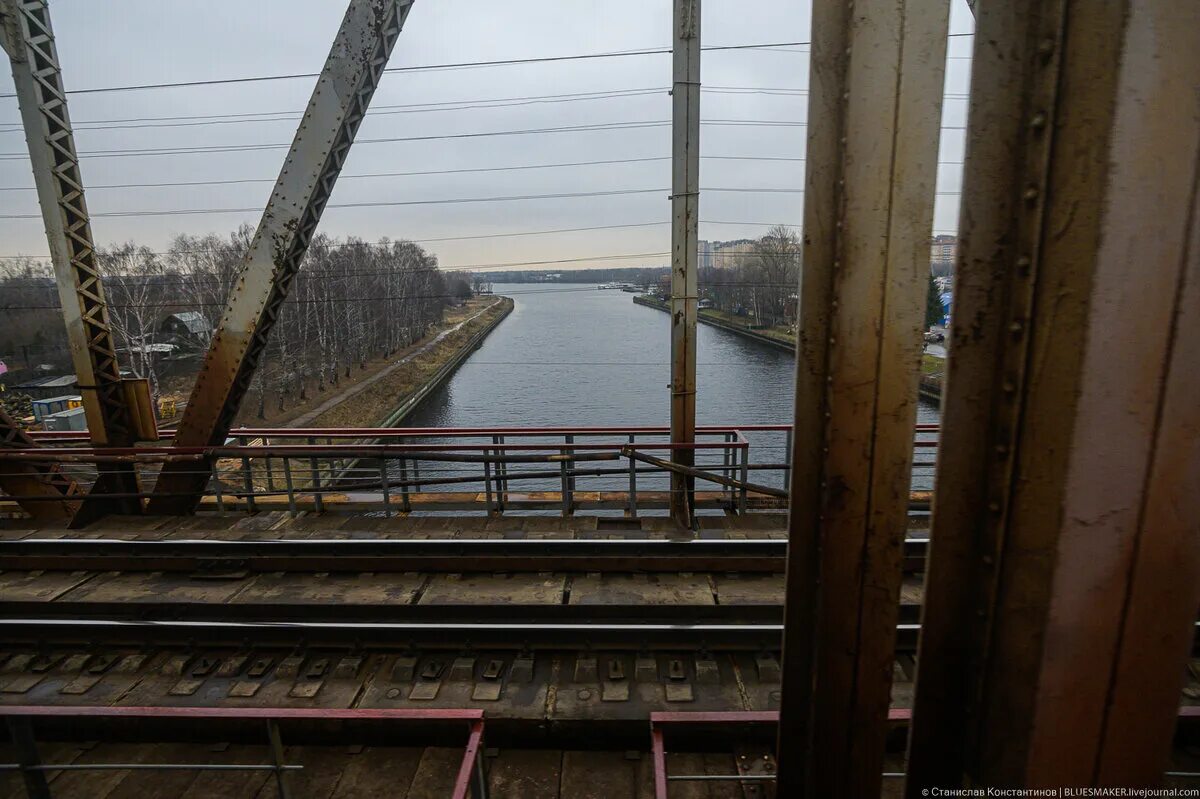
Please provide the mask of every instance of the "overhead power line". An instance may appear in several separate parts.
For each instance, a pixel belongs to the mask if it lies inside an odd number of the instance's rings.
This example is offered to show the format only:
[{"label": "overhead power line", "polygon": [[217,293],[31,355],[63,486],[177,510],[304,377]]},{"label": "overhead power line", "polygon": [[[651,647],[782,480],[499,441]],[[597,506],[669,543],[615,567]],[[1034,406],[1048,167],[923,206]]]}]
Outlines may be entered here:
[{"label": "overhead power line", "polygon": [[[374,144],[413,141],[423,141],[591,131],[637,129],[670,126],[671,120],[655,120],[651,121],[629,121],[510,130],[400,137],[390,137],[358,139],[356,145]],[[80,151],[79,156],[89,158],[134,157],[207,153],[259,151],[291,148],[292,142],[281,143],[191,146],[159,148],[137,148],[89,151]],[[807,122],[780,120],[748,120],[716,119],[700,121],[703,125],[783,127],[807,127]],[[2,152],[0,160],[22,160],[28,158],[27,152]]]},{"label": "overhead power line", "polygon": [[[662,220],[608,225],[526,231],[515,231],[498,233],[413,239],[400,238],[396,241],[408,241],[417,244],[547,235],[660,226],[671,224],[670,220]],[[799,229],[799,225],[794,223],[715,220],[702,219],[699,224],[750,227],[782,227],[792,229]],[[0,260],[17,260],[50,261],[50,255],[9,254],[0,256]],[[209,250],[177,250],[175,251],[155,251],[151,253],[157,256],[199,254],[208,254]],[[935,229],[930,232],[934,235],[957,234],[955,229]],[[358,246],[358,242],[338,242],[332,245],[336,248]]]},{"label": "overhead power line", "polygon": [[[658,156],[587,161],[454,169],[369,173],[341,175],[338,180],[373,178],[425,176],[531,170],[601,165],[631,164],[671,160],[671,156]],[[204,181],[186,181],[87,185],[87,191],[115,189],[140,188],[182,187],[209,185],[224,185],[274,183],[277,178],[239,178]],[[713,160],[803,162],[807,159],[799,157],[740,156],[700,155],[701,159]],[[0,186],[0,191],[36,191],[36,186]]]},{"label": "overhead power line", "polygon": [[[401,142],[442,140],[557,133],[638,129],[667,127],[672,124],[670,120],[654,120],[650,121],[629,121],[524,129],[400,137],[390,137],[359,139],[355,144],[362,145]],[[142,157],[150,156],[259,151],[290,148],[292,143],[282,143],[188,146],[160,148],[141,148],[83,151],[78,154],[85,158]],[[700,125],[746,127],[807,127],[807,122],[787,120],[757,120],[711,119],[701,120]],[[23,160],[29,157],[26,152],[2,152],[0,160]],[[942,126],[941,130],[964,130],[965,126]]]},{"label": "overhead power line", "polygon": [[[342,298],[321,297],[315,298],[290,297],[288,302],[301,305],[324,304],[344,304],[368,302],[387,302],[402,301],[407,302],[432,299],[454,299],[459,295],[448,293],[435,294],[392,295]],[[118,308],[224,307],[227,303],[214,301],[186,302],[109,303],[109,307]],[[703,288],[723,287],[748,289],[759,288],[797,288],[794,283],[741,282],[702,282],[697,285]],[[501,296],[515,296],[560,293],[590,292],[597,290],[591,285],[564,287],[564,288],[506,291]],[[58,310],[62,307],[57,304],[22,306],[0,306],[0,312],[7,311]]]},{"label": "overhead power line", "polygon": [[[665,86],[576,93],[465,100],[424,103],[373,105],[366,114],[373,117],[415,113],[424,113],[505,108],[533,105],[631,98],[660,95],[667,97],[671,87]],[[214,125],[296,121],[302,118],[303,110],[289,111],[147,117],[76,121],[73,126],[74,131],[186,127]],[[809,94],[806,89],[761,88],[748,87],[713,87],[701,89],[705,93],[743,95],[800,96]],[[23,133],[21,122],[0,122],[1,133]]]},{"label": "overhead power line", "polygon": [[[383,73],[396,73],[451,70],[588,60],[671,54],[671,48],[649,48],[644,49],[510,59],[458,62],[385,68]],[[289,73],[284,74],[125,85],[68,90],[66,94],[88,94],[180,88],[317,78],[320,73]],[[708,46],[702,47],[702,51],[729,51],[808,46],[810,42],[778,42],[772,43]],[[13,98],[16,94],[0,94],[0,98]]]},{"label": "overhead power line", "polygon": [[[667,94],[671,87],[663,86],[573,93],[495,98],[482,98],[422,103],[372,105],[367,114],[371,116],[465,110],[480,110],[538,104],[551,104]],[[73,130],[113,130],[166,127],[187,127],[217,124],[296,121],[302,117],[303,109],[295,110],[217,114],[207,114],[74,120]],[[704,93],[731,95],[807,96],[809,92],[806,88],[728,86],[704,86],[700,89]],[[0,122],[0,133],[23,133],[22,122],[15,120],[10,122]],[[969,99],[968,93],[944,93],[943,99],[964,100]]]},{"label": "overhead power line", "polygon": [[[648,48],[631,50],[511,59],[458,62],[385,68],[384,73],[396,73],[466,69],[529,64],[557,63],[558,62],[671,54],[671,48]],[[84,94],[208,86],[312,78],[318,77],[319,73],[289,73],[285,74],[124,85],[67,90],[67,94]],[[810,46],[810,42],[803,41],[703,46],[702,51],[773,50],[781,48]],[[950,38],[974,36],[969,32],[948,34]],[[0,98],[14,98],[14,93],[0,94]]]},{"label": "overhead power line", "polygon": [[[669,193],[669,188],[645,188],[583,192],[573,192],[561,193],[400,201],[370,201],[326,204],[326,208],[365,208],[457,204],[464,204],[589,198],[640,194]],[[112,218],[226,214],[231,213],[259,213],[262,207],[237,208],[151,209],[91,213],[92,218]],[[701,192],[718,193],[773,193],[804,194],[804,189],[760,187],[702,187]],[[42,219],[41,214],[0,214],[0,219]],[[938,196],[958,196],[960,191],[938,191]]]}]

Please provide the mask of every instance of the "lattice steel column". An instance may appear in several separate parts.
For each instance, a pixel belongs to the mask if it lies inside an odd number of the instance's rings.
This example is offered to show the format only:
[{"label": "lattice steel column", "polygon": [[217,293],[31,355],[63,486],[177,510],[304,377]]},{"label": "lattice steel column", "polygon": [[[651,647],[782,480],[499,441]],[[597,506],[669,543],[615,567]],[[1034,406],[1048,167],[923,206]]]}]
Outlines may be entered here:
[{"label": "lattice steel column", "polygon": [[[671,443],[692,444],[695,440],[696,394],[696,335],[698,300],[699,130],[701,42],[701,0],[675,0],[674,11],[672,149],[673,153],[672,202],[672,259],[670,293],[671,355]],[[671,474],[671,516],[681,525],[690,526],[692,491],[695,479],[681,474]],[[672,450],[672,461],[686,467],[694,465],[694,449]]]},{"label": "lattice steel column", "polygon": [[[133,420],[126,401],[100,274],[96,264],[90,224],[50,17],[47,0],[0,0],[0,12],[3,16],[3,45],[9,56],[38,195],[67,330],[68,340],[85,410],[89,433],[94,446],[131,446],[135,439]],[[113,471],[97,487],[103,492],[137,493],[138,485],[134,469],[123,467]],[[137,499],[124,499],[107,506],[134,514],[141,509]]]},{"label": "lattice steel column", "polygon": [[1200,593],[1200,208],[1200,4],[1170,0],[1088,3],[1075,0],[1018,0],[978,3],[953,318],[910,750],[908,797],[933,787],[1148,786],[1160,784],[1168,759]]},{"label": "lattice steel column", "polygon": [[907,516],[939,138],[949,0],[814,0],[803,250],[800,297],[779,754],[779,796],[866,797],[880,795]]},{"label": "lattice steel column", "polygon": [[[173,443],[179,446],[203,446],[222,443],[240,406],[294,278],[411,7],[411,0],[351,0],[343,21],[246,256],[232,296],[213,338]],[[149,507],[153,512],[186,513],[194,509],[209,478],[209,468],[190,463],[164,466]]]},{"label": "lattice steel column", "polygon": [[[82,497],[79,487],[71,477],[62,472],[58,464],[32,463],[27,464],[10,461],[0,462],[0,489],[10,496],[30,498],[16,500],[22,509],[35,519],[47,521],[68,521],[74,517],[79,508],[79,501]],[[7,449],[26,449],[38,446],[1,407],[0,409],[0,451]]]}]

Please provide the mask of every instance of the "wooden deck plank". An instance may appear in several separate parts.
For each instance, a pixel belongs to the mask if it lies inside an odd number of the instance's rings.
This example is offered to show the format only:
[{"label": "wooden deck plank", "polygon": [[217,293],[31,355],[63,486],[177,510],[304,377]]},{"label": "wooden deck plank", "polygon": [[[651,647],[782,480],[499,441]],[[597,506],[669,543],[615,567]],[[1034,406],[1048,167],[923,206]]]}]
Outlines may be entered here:
[{"label": "wooden deck plank", "polygon": [[[209,772],[200,773],[187,789],[179,795],[179,799],[208,799],[215,797],[234,799],[250,799],[259,794],[265,784],[275,781],[272,773],[263,771],[237,772],[231,771]],[[205,758],[209,763],[230,764],[266,764],[270,762],[270,754],[267,746],[234,745],[222,751],[213,751],[211,747],[205,747]]]},{"label": "wooden deck plank", "polygon": [[500,751],[499,755],[488,762],[490,799],[558,799],[562,768],[562,752],[558,750],[528,750],[506,749]]},{"label": "wooden deck plank", "polygon": [[624,752],[600,751],[572,751],[563,752],[560,788],[561,797],[573,799],[639,799],[639,784],[643,781],[640,777],[640,760],[626,759]]},{"label": "wooden deck plank", "polygon": [[[106,799],[175,799],[190,788],[202,772],[190,770],[174,770],[170,771],[126,771],[124,776],[107,795]],[[177,764],[214,762],[202,746],[186,743],[154,744],[141,762],[148,763],[170,763]]]},{"label": "wooden deck plank", "polygon": [[464,753],[463,748],[428,747],[422,754],[418,768],[408,792],[406,799],[444,799],[451,793]]},{"label": "wooden deck plank", "polygon": [[225,602],[245,586],[245,580],[220,581],[191,579],[185,575],[177,575],[158,573],[116,573],[110,572],[98,575],[93,579],[60,595],[59,599],[74,601],[119,602],[151,602],[164,601],[218,603]]},{"label": "wooden deck plank", "polygon": [[424,580],[422,576],[415,574],[377,574],[373,573],[339,574],[269,573],[254,577],[230,599],[230,603],[306,603],[375,604],[410,604]]},{"label": "wooden deck plank", "polygon": [[337,786],[336,799],[374,799],[387,796],[396,799],[405,799],[417,773],[424,749],[413,747],[370,747],[357,754],[347,754],[348,761]]},{"label": "wooden deck plank", "polygon": [[[313,746],[291,747],[286,745],[284,752],[285,763],[303,765],[303,771],[289,773],[287,777],[291,799],[330,799],[334,797],[348,757],[346,747]],[[274,799],[278,796],[274,778],[264,782],[255,799]]]},{"label": "wooden deck plank", "polygon": [[707,574],[684,575],[667,573],[641,574],[605,574],[580,575],[573,578],[570,599],[572,605],[637,604],[656,605],[714,605],[715,601]]},{"label": "wooden deck plank", "polygon": [[[131,772],[125,771],[80,771],[58,772],[51,781],[51,791],[55,799],[107,799],[111,793]],[[117,743],[98,746],[94,749],[80,753],[74,762],[79,763],[139,763],[152,755],[155,746],[143,743]]]},{"label": "wooden deck plank", "polygon": [[[79,745],[74,743],[38,742],[38,754],[43,763],[73,763],[84,751]],[[0,772],[0,796],[16,799],[27,799],[23,778],[19,772],[11,771]],[[0,746],[0,761],[7,763],[17,762],[11,744],[6,743]],[[47,779],[51,780],[63,772],[47,772]]]},{"label": "wooden deck plank", "polygon": [[745,574],[736,575],[714,574],[712,577],[720,604],[725,605],[777,605],[783,603],[784,593],[784,574],[757,575]]},{"label": "wooden deck plank", "polygon": [[26,601],[52,601],[81,585],[95,575],[95,572],[77,571],[7,571],[0,574],[0,598],[7,602]]},{"label": "wooden deck plank", "polygon": [[432,576],[420,600],[420,604],[443,604],[456,605],[481,603],[496,604],[561,604],[566,578],[562,575],[543,575],[527,573],[501,575],[483,574],[440,574]]}]

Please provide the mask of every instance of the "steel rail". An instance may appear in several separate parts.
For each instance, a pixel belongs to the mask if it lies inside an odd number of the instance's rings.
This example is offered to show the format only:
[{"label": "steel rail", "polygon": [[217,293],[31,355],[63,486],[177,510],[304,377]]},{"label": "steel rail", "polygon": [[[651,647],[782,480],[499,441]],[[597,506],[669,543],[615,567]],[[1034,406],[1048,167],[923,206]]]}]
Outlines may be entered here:
[{"label": "steel rail", "polygon": [[[36,618],[0,617],[0,638],[11,644],[53,645],[159,645],[262,647],[311,647],[391,649],[465,650],[486,649],[537,651],[570,649],[636,651],[734,651],[779,652],[782,642],[783,624],[622,622],[574,623],[470,622],[254,621],[135,620],[86,618]],[[895,653],[916,654],[921,623],[896,624]],[[1200,633],[1200,621],[1194,625],[1194,636]]]},{"label": "steel rail", "polygon": [[[716,605],[694,603],[670,605],[632,604],[557,604],[539,603],[489,604],[407,604],[405,600],[351,601],[341,598],[312,601],[278,601],[274,600],[218,602],[164,600],[110,601],[70,600],[4,602],[4,611],[8,617],[35,620],[79,620],[162,622],[298,622],[339,623],[343,622],[424,624],[443,623],[462,624],[492,622],[527,625],[662,624],[745,625],[782,624],[783,613],[782,590],[777,603]],[[917,623],[919,606],[909,605],[904,622]]]},{"label": "steel rail", "polygon": [[[682,541],[654,539],[401,539],[395,538],[224,540],[199,539],[161,540],[81,539],[65,538],[0,540],[0,570],[71,570],[193,572],[239,569],[249,572],[534,572],[706,572],[782,573],[787,540],[759,539],[701,539]],[[910,538],[904,542],[906,568],[913,571],[922,569],[929,539]]]},{"label": "steel rail", "polygon": [[[660,651],[668,650],[701,651],[725,650],[778,651],[782,634],[781,624],[595,623],[551,623],[365,622],[218,621],[126,620],[79,618],[52,619],[0,617],[0,639],[13,642],[144,645],[148,644],[262,646],[294,647],[298,645],[360,648],[439,649],[458,650],[480,648],[526,651],[570,648]],[[900,637],[910,636],[909,649],[915,649],[917,624],[897,627]]]}]

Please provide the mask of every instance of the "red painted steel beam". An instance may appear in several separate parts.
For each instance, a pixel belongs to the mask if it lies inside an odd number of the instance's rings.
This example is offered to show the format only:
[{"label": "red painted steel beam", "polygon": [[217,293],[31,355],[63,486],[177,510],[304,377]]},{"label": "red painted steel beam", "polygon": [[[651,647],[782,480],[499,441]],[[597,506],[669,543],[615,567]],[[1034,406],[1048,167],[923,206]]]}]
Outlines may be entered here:
[{"label": "red painted steel beam", "polygon": [[[483,738],[484,723],[481,719],[472,723],[468,739],[452,792],[451,799],[467,799],[471,786],[471,777],[479,766],[479,760],[478,756]],[[480,775],[481,780],[485,777]]]},{"label": "red painted steel beam", "polygon": [[0,707],[0,716],[82,718],[171,718],[194,719],[262,719],[369,720],[481,721],[484,717],[484,711],[479,709],[323,708],[248,707],[244,708],[221,707],[111,706],[85,706],[13,705]]}]

